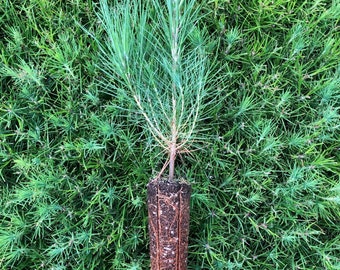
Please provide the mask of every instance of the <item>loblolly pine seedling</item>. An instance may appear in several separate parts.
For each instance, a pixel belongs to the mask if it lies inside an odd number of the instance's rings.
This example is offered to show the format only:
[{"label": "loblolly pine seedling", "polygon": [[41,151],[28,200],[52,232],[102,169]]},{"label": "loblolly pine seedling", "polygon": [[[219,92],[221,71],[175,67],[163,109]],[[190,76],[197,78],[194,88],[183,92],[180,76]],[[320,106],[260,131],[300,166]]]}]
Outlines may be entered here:
[{"label": "loblolly pine seedling", "polygon": [[[213,72],[213,63],[210,59],[207,37],[198,25],[200,17],[200,7],[192,0],[143,1],[115,1],[113,7],[109,6],[106,0],[100,1],[99,23],[105,32],[106,37],[103,42],[97,39],[101,61],[99,67],[105,76],[99,82],[105,92],[113,96],[120,108],[142,116],[144,120],[143,127],[147,129],[154,141],[168,157],[157,176],[151,180],[148,186],[148,198],[151,264],[152,269],[186,269],[189,219],[189,212],[190,184],[178,180],[175,170],[176,158],[178,154],[192,151],[198,139],[198,124],[206,118],[206,108],[216,102],[215,98],[218,91],[213,92],[216,80]],[[121,101],[128,104],[128,108],[122,108]],[[163,176],[168,168],[168,176]]]}]

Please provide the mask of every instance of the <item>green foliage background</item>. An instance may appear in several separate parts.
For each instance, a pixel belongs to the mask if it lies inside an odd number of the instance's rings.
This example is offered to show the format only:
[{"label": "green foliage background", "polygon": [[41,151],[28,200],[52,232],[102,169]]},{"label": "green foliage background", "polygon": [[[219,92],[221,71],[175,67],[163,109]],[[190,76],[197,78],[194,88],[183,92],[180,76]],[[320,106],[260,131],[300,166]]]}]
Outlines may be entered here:
[{"label": "green foliage background", "polygon": [[[220,105],[214,108],[205,124],[210,129],[200,135],[209,141],[201,152],[195,152],[178,160],[178,174],[187,178],[193,184],[189,255],[189,269],[340,269],[340,119],[339,115],[340,101],[340,5],[338,1],[239,1],[216,0],[203,2],[205,15],[201,25],[219,45],[216,49],[225,80],[218,86]],[[102,93],[98,83],[103,75],[97,67],[99,59],[96,43],[81,29],[80,24],[100,38],[104,34],[94,12],[98,7],[95,1],[0,0],[0,269],[149,269],[145,186],[149,179],[158,172],[164,160],[158,160],[152,142],[137,122],[128,121],[140,117],[117,107],[118,100]]]}]

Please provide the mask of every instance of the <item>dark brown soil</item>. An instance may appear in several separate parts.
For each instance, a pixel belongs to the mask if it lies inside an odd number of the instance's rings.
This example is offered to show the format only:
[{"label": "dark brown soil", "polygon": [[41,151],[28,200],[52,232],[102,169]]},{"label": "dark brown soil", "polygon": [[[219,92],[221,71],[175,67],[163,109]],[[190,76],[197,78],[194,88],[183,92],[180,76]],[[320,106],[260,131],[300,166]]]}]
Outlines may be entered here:
[{"label": "dark brown soil", "polygon": [[149,223],[150,245],[151,270],[187,270],[188,243],[189,223],[189,214],[191,187],[188,183],[175,181],[160,180],[158,181],[151,181],[148,185],[147,189],[148,193],[148,211]]}]

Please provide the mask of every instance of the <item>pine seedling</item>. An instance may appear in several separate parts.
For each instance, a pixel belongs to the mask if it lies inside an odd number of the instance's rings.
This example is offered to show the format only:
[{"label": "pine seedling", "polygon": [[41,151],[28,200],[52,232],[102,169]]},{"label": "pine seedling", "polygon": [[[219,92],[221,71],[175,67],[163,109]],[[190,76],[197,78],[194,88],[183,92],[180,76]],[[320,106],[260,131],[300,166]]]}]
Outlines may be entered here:
[{"label": "pine seedling", "polygon": [[[151,261],[152,270],[167,266],[176,269],[186,269],[186,261],[189,211],[188,199],[190,195],[190,186],[185,183],[176,181],[175,168],[176,157],[181,153],[192,151],[192,145],[200,139],[197,135],[199,123],[205,118],[204,110],[215,102],[213,90],[216,79],[213,75],[213,67],[206,50],[207,38],[199,28],[200,10],[195,1],[168,0],[164,4],[156,0],[145,3],[139,2],[133,3],[128,0],[121,3],[115,2],[114,8],[110,7],[106,0],[101,0],[100,5],[100,12],[98,16],[106,35],[106,40],[102,42],[98,41],[101,61],[99,67],[106,77],[99,82],[103,89],[119,101],[123,98],[131,105],[129,110],[142,116],[144,120],[143,127],[147,128],[156,143],[168,157],[156,178],[148,185],[149,201],[149,225],[151,240]],[[176,208],[175,218],[166,208],[162,209],[157,197],[163,196],[171,198],[164,200],[165,205],[172,201],[178,205],[173,198],[179,197],[182,209]],[[161,226],[164,226],[171,239],[177,239],[177,244],[173,245],[166,240],[159,238]],[[159,181],[168,167],[168,182],[165,186]],[[162,225],[163,214],[155,214],[164,211],[164,219],[168,214],[169,221],[164,220]],[[177,211],[188,211],[177,216]],[[153,197],[155,192],[159,193],[154,201]],[[164,260],[164,257],[173,259]],[[158,210],[152,209],[159,206]]]}]

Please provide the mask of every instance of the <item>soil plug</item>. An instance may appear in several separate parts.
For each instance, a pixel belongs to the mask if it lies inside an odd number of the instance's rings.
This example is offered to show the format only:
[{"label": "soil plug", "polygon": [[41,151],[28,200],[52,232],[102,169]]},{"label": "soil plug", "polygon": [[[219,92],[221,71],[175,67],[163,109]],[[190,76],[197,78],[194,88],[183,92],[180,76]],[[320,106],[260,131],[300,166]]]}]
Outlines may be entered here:
[{"label": "soil plug", "polygon": [[188,241],[189,227],[189,216],[191,185],[185,182],[171,181],[167,179],[162,179],[158,181],[151,181],[148,185],[147,189],[148,199],[148,212],[149,224],[150,246],[151,270],[166,269],[172,269],[182,270],[187,269]]}]

